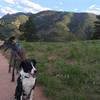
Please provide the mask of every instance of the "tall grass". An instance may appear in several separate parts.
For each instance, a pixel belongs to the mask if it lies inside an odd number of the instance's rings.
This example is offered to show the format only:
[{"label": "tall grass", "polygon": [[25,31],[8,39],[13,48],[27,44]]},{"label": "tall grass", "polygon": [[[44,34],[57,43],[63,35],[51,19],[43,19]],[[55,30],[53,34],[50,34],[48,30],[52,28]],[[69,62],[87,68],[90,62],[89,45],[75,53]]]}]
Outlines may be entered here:
[{"label": "tall grass", "polygon": [[22,42],[22,43],[26,49],[27,53],[30,58],[35,58],[37,61],[38,62],[37,67],[39,71],[38,78],[38,84],[40,84],[44,86],[44,94],[50,98],[50,100],[100,100],[100,70],[100,41],[78,41],[80,42],[75,42],[63,43],[59,42],[59,43],[54,42],[50,43],[42,42],[32,42],[34,43]]}]

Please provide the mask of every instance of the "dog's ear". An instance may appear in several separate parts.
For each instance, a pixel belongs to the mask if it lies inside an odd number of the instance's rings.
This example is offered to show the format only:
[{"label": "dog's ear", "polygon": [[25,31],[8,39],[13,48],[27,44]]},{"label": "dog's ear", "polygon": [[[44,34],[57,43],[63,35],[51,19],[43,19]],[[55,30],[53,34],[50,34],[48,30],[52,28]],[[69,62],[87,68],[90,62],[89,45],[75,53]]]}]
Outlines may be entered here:
[{"label": "dog's ear", "polygon": [[27,73],[29,72],[31,68],[30,65],[29,61],[27,60],[25,60],[21,62],[20,65],[20,69],[23,69],[24,72]]},{"label": "dog's ear", "polygon": [[31,59],[32,62],[35,67],[37,63],[35,59]]},{"label": "dog's ear", "polygon": [[25,65],[25,61],[21,61],[19,67],[20,69],[24,67]]}]

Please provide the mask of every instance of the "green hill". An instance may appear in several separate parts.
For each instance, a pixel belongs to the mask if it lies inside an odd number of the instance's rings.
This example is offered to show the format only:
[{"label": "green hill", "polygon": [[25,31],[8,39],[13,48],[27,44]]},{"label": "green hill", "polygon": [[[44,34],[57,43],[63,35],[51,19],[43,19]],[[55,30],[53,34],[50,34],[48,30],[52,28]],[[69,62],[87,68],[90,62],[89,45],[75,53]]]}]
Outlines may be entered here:
[{"label": "green hill", "polygon": [[59,42],[50,43],[52,42],[45,43],[47,42],[22,42],[22,43],[26,49],[30,58],[35,58],[37,61],[38,76],[37,81],[38,79],[38,84],[41,84],[44,88],[44,93],[49,99],[47,100],[100,100],[100,41],[83,41],[85,42],[79,41],[81,42],[73,42],[65,43]]},{"label": "green hill", "polygon": [[[3,35],[7,37],[13,34],[21,35],[22,40],[23,39],[30,40],[31,37],[31,41],[62,41],[79,40],[84,40],[91,39],[92,35],[93,35],[94,27],[94,23],[97,19],[96,20],[96,15],[87,13],[79,13],[67,12],[49,11],[43,11],[36,14],[29,14],[19,13],[10,15],[6,15],[2,18],[0,20],[0,26],[1,24],[0,30],[1,36]],[[20,28],[21,32],[19,30]],[[36,40],[35,38],[36,36]]]},{"label": "green hill", "polygon": [[[33,26],[35,26],[36,33],[39,39],[37,40],[42,41],[67,41],[72,40],[83,39],[81,40],[91,39],[92,35],[93,35],[94,27],[94,23],[97,19],[96,20],[96,15],[92,14],[84,13],[77,13],[65,12],[49,11],[44,11],[39,13],[38,13],[32,16],[31,17],[31,21],[33,21]],[[26,34],[29,34],[30,32],[28,32],[30,31],[26,32]],[[33,33],[31,32],[32,33],[30,34],[34,34],[34,31]],[[30,37],[31,37],[30,35],[29,39],[30,41]],[[32,30],[31,27],[30,30]],[[27,30],[27,27],[26,28]],[[34,38],[34,35],[33,36]]]},{"label": "green hill", "polygon": [[55,41],[65,41],[69,39],[69,40],[71,39],[75,39],[75,37],[79,39],[90,39],[92,34],[94,25],[94,21],[96,21],[96,16],[92,14],[84,13],[77,13],[63,12],[48,11],[42,12],[41,12],[37,14],[36,13],[36,17],[34,17],[34,22],[36,26],[37,32],[39,35],[40,33],[42,40],[44,36],[44,40],[48,40],[50,41],[54,40]]},{"label": "green hill", "polygon": [[21,33],[19,30],[20,25],[26,23],[27,19],[28,21],[29,15],[27,14],[22,13],[18,13],[14,14],[10,14],[12,15],[8,14],[4,16],[0,19],[0,33],[1,39],[3,35],[3,38],[6,38],[12,35],[20,35]]}]

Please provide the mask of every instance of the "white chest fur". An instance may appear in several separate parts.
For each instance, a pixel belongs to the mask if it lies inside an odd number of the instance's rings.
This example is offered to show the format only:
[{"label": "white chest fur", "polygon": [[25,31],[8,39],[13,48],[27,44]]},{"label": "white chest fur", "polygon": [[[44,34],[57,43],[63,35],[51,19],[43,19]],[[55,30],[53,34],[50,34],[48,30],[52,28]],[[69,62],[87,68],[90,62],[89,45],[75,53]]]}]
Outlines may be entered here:
[{"label": "white chest fur", "polygon": [[26,78],[22,79],[23,90],[24,90],[27,95],[29,94],[31,89],[32,89],[35,84],[36,78],[30,77],[28,78]]}]

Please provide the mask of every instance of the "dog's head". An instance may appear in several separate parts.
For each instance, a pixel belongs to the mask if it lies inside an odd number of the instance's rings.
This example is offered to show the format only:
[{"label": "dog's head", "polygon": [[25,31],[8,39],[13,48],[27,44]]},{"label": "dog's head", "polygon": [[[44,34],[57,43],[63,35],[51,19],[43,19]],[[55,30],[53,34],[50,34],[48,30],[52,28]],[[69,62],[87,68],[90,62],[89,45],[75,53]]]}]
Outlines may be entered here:
[{"label": "dog's head", "polygon": [[29,60],[31,59],[27,59],[23,61],[22,61],[20,65],[20,68],[25,72],[23,73],[28,73],[34,76],[37,72],[36,65],[36,60],[33,59]]}]

